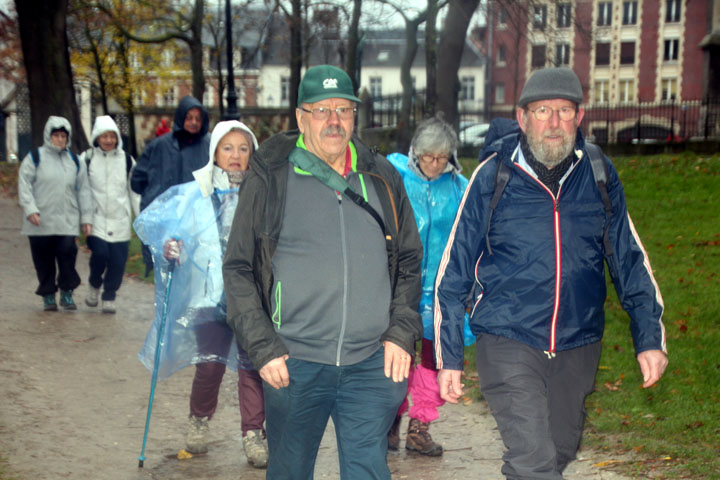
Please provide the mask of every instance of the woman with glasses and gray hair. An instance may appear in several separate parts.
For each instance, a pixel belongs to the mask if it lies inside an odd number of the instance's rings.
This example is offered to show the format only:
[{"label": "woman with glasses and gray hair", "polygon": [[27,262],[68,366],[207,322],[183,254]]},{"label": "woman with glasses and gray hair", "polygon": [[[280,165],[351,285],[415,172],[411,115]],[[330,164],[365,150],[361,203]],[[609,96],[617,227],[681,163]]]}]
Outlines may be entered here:
[{"label": "woman with glasses and gray hair", "polygon": [[[388,449],[398,450],[400,440],[399,431],[402,414],[407,410],[410,419],[406,439],[406,449],[430,456],[441,456],[444,448],[433,440],[429,432],[429,424],[439,417],[438,409],[444,402],[441,398],[436,380],[437,374],[433,346],[434,339],[433,324],[433,294],[436,272],[463,194],[468,182],[461,174],[462,168],[457,159],[458,138],[453,128],[439,117],[433,117],[425,120],[419,125],[412,139],[408,156],[396,152],[386,157],[402,175],[405,187],[413,209],[424,252],[422,263],[422,296],[419,309],[423,322],[423,336],[420,353],[420,363],[409,371],[408,395],[412,396],[412,406],[408,409],[407,395],[399,409],[395,420],[388,435]],[[466,325],[465,336],[467,345],[475,341]]]}]

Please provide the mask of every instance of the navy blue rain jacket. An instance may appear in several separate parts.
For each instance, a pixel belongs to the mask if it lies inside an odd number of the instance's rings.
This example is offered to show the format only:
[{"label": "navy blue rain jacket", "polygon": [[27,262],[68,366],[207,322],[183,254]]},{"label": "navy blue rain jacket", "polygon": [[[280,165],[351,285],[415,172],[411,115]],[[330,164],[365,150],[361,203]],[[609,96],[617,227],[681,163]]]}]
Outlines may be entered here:
[{"label": "navy blue rain jacket", "polygon": [[[584,149],[584,140],[579,129],[575,148],[583,152],[566,177],[556,197],[538,180],[517,164],[519,133],[511,134],[492,144],[492,137],[503,137],[505,129],[517,129],[517,125],[505,120],[494,125],[495,129],[483,154],[484,159],[474,172],[464,196],[438,271],[434,319],[438,368],[463,370],[463,321],[467,296],[472,290],[475,300],[469,323],[474,335],[487,333],[517,340],[542,351],[552,352],[571,349],[599,341],[603,334],[606,291],[604,270],[603,231],[606,220],[603,203]],[[608,193],[613,207],[609,232],[614,254],[609,260],[609,269],[621,303],[632,319],[630,325],[636,353],[654,349],[665,350],[665,331],[662,323],[663,301],[652,273],[648,258],[627,211],[623,189],[614,166],[605,158],[609,168]],[[493,255],[488,254],[486,239],[490,199],[495,189],[495,177],[498,161],[503,161],[511,170],[511,177],[490,221],[489,240]]]},{"label": "navy blue rain jacket", "polygon": [[[182,98],[175,112],[173,131],[165,134],[149,143],[140,157],[133,171],[131,179],[131,189],[141,195],[141,210],[146,208],[154,199],[170,187],[194,180],[191,172],[207,165],[209,158],[209,117],[207,112],[200,102],[192,96],[187,96]],[[194,108],[200,108],[203,115],[202,128],[197,134],[191,135],[183,128],[187,112]]]}]

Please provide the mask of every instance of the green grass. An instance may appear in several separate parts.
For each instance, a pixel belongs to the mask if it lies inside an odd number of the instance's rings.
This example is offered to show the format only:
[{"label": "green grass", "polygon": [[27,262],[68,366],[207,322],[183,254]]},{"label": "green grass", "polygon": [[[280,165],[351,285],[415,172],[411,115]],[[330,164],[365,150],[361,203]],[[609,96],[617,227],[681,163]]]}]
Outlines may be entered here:
[{"label": "green grass", "polygon": [[[587,401],[588,417],[585,444],[612,452],[632,453],[635,459],[617,467],[632,477],[713,479],[720,477],[720,331],[717,327],[720,316],[720,213],[720,156],[703,157],[687,152],[677,156],[665,155],[613,159],[625,189],[629,212],[647,251],[665,303],[664,320],[670,364],[665,375],[655,387],[644,390],[628,329],[629,317],[620,307],[612,285],[608,283],[609,297],[606,302],[606,327],[603,352],[594,394]],[[471,347],[466,352],[468,377],[471,381],[475,350]],[[473,158],[464,162],[468,174],[477,163]]]}]

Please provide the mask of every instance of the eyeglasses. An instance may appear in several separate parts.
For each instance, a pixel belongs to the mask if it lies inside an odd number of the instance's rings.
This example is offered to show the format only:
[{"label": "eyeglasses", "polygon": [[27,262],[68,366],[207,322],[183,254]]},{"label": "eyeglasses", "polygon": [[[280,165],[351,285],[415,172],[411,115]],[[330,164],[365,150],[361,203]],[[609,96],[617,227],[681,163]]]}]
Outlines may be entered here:
[{"label": "eyeglasses", "polygon": [[357,110],[357,108],[353,106],[341,106],[333,109],[325,107],[319,107],[311,109],[300,107],[302,111],[312,114],[312,119],[319,121],[326,121],[330,117],[330,113],[334,111],[341,120],[348,120],[353,118]]},{"label": "eyeglasses", "polygon": [[449,155],[436,155],[426,154],[422,154],[418,157],[422,163],[429,164],[435,162],[441,163],[445,163],[449,161]]},{"label": "eyeglasses", "polygon": [[545,121],[549,120],[553,116],[553,112],[557,112],[560,120],[566,122],[570,121],[575,118],[577,111],[574,107],[567,107],[567,106],[556,109],[546,106],[541,106],[533,110],[528,108],[526,109],[534,114],[535,118],[539,121]]}]

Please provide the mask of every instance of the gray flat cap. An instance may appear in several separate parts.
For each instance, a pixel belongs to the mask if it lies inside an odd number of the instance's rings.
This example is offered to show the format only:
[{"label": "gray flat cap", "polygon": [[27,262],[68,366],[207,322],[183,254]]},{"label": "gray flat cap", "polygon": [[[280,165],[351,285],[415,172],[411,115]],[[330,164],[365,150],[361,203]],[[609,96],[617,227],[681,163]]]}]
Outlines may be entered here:
[{"label": "gray flat cap", "polygon": [[540,100],[557,99],[566,99],[574,102],[578,104],[582,103],[583,97],[582,88],[579,79],[572,69],[560,67],[561,68],[547,68],[536,71],[527,81],[521,93],[519,101],[519,106],[524,107],[530,103]]}]

